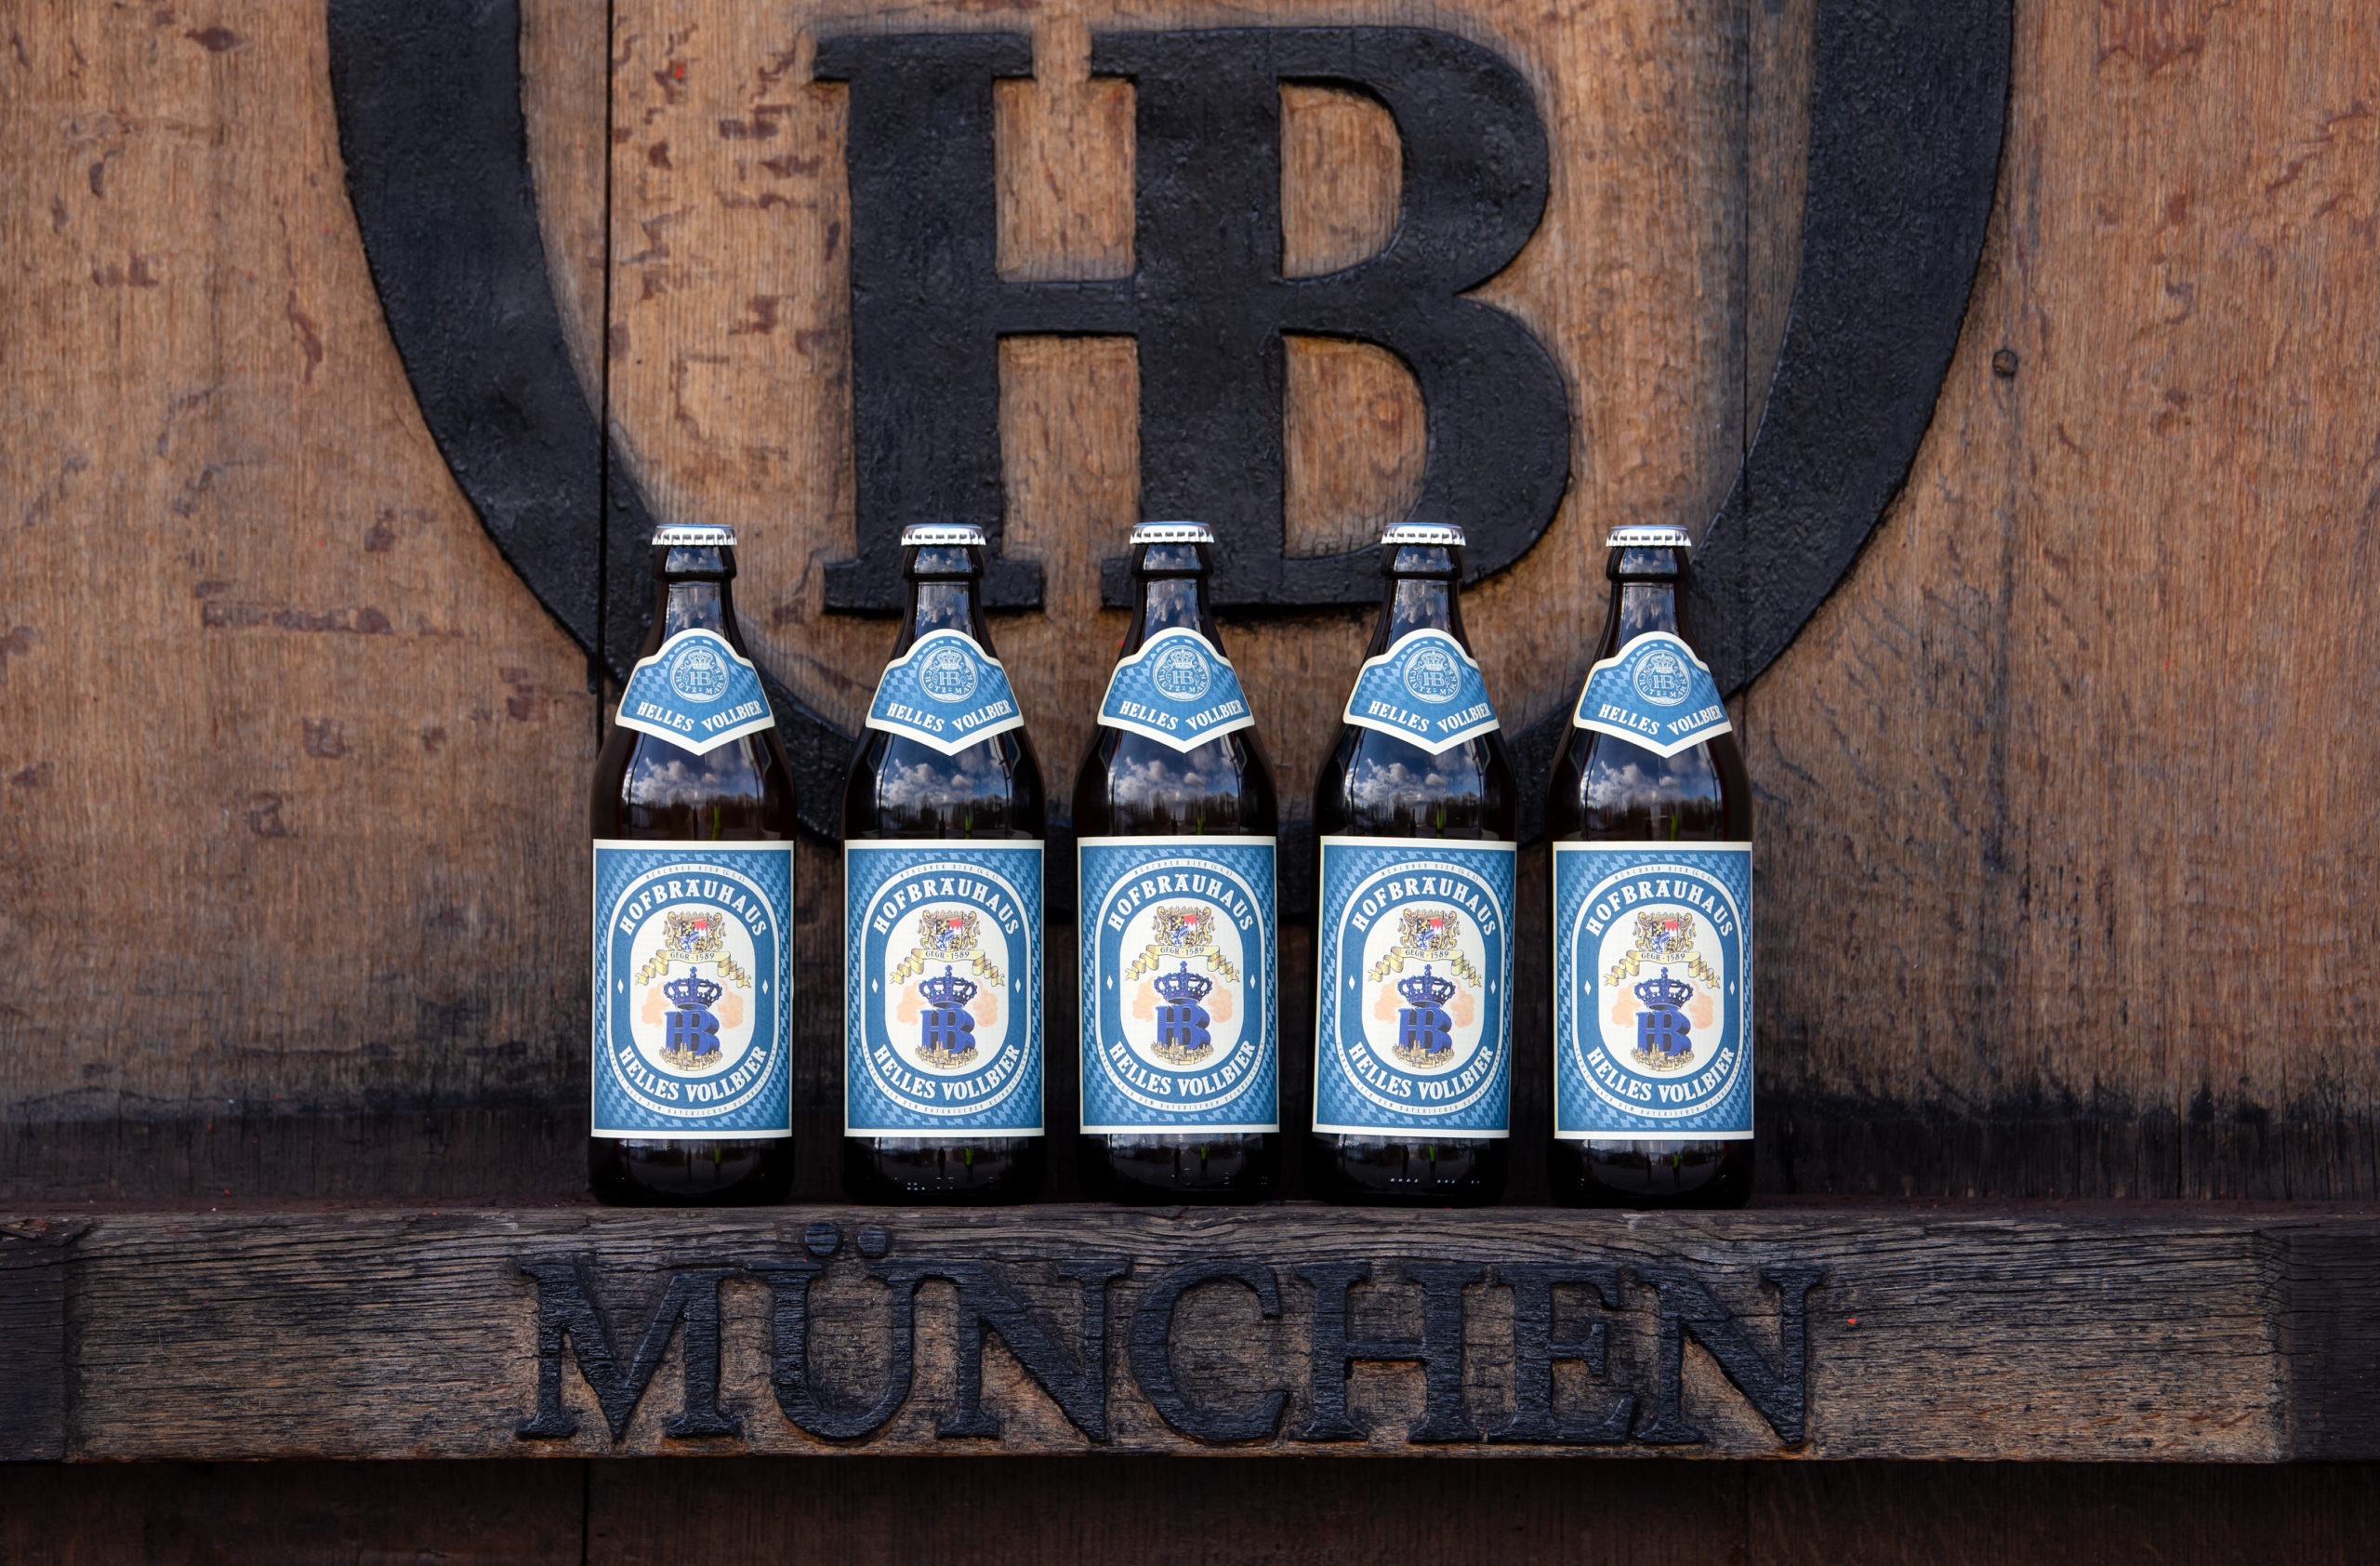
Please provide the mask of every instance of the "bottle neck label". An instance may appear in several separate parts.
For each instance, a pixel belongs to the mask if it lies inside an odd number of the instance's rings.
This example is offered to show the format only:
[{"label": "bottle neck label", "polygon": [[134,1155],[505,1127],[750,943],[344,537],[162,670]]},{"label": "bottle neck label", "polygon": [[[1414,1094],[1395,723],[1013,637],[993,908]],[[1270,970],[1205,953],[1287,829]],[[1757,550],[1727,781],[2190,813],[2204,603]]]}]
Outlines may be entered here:
[{"label": "bottle neck label", "polygon": [[1021,710],[1002,664],[965,632],[940,628],[918,639],[905,655],[886,666],[866,721],[866,727],[902,735],[946,754],[956,754],[988,737],[1024,724]]},{"label": "bottle neck label", "polygon": [[1555,1136],[1565,1139],[1729,1140],[1752,1136],[1752,851],[1750,843],[1555,843],[1553,870]]},{"label": "bottle neck label", "polygon": [[852,840],[845,844],[846,1135],[900,1136],[1040,1135],[1043,1129],[1043,848],[1037,841]]},{"label": "bottle neck label", "polygon": [[1666,758],[1731,731],[1732,725],[1709,668],[1684,640],[1668,631],[1652,631],[1631,638],[1615,656],[1592,667],[1574,711],[1573,726],[1620,737]]},{"label": "bottle neck label", "polygon": [[1185,752],[1222,735],[1253,725],[1253,718],[1233,665],[1198,630],[1174,626],[1152,634],[1138,651],[1116,664],[1098,716],[1100,724],[1140,734]]},{"label": "bottle neck label", "polygon": [[1407,632],[1383,654],[1366,662],[1360,670],[1342,715],[1345,723],[1389,733],[1435,755],[1500,727],[1477,664],[1454,636],[1441,630],[1424,629]]},{"label": "bottle neck label", "polygon": [[786,1137],[791,1135],[787,1010],[791,986],[793,844],[789,843],[711,843],[599,840],[594,843],[593,1042],[593,1136],[711,1140]]},{"label": "bottle neck label", "polygon": [[774,726],[774,721],[756,667],[718,632],[707,629],[688,629],[671,635],[653,656],[637,663],[625,684],[615,716],[618,724],[669,740],[696,754],[704,754],[743,736]]},{"label": "bottle neck label", "polygon": [[1511,1063],[1511,926],[1516,849],[1509,843],[1327,836],[1321,839],[1315,1131],[1331,1135],[1424,1135],[1491,1139],[1508,1136]]},{"label": "bottle neck label", "polygon": [[1276,952],[1276,841],[1269,837],[1086,838],[1078,841],[1081,1130],[1088,1135],[1170,1135],[1193,1132],[1274,1132],[1279,1128]]}]

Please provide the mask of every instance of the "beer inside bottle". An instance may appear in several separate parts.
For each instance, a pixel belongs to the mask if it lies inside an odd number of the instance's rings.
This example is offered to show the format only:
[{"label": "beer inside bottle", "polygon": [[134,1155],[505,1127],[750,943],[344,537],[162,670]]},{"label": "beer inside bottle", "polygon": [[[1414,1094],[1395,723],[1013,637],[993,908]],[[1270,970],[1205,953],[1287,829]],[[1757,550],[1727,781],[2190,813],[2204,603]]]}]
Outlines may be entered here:
[{"label": "beer inside bottle", "polygon": [[1202,524],[1144,524],[1131,534],[1132,615],[1074,792],[1073,816],[1078,841],[1081,1070],[1080,1175],[1086,1195],[1122,1201],[1248,1201],[1269,1195],[1278,1174],[1276,865],[1277,806],[1273,779],[1235,670],[1222,650],[1206,593],[1212,535]]},{"label": "beer inside bottle", "polygon": [[1550,781],[1546,826],[1553,851],[1554,1125],[1551,1174],[1556,1199],[1573,1204],[1643,1207],[1721,1207],[1744,1203],[1752,1183],[1752,806],[1749,782],[1728,717],[1710,671],[1694,651],[1680,613],[1690,538],[1681,528],[1618,527],[1607,539],[1611,600],[1605,631]]},{"label": "beer inside bottle", "polygon": [[852,1200],[879,1202],[988,1203],[1031,1200],[1043,1181],[1043,780],[1012,685],[993,649],[979,601],[985,535],[974,525],[935,525],[904,531],[906,619],[874,698],[844,794],[847,1048],[842,1183]]},{"label": "beer inside bottle", "polygon": [[594,885],[591,1190],[603,1202],[665,1205],[742,1204],[784,1201],[792,1179],[788,1007],[791,997],[795,789],[773,714],[734,622],[734,531],[720,525],[659,528],[650,556],[658,597],[642,655],[626,683],[590,790]]},{"label": "beer inside bottle", "polygon": [[1517,810],[1514,778],[1494,710],[1463,629],[1459,596],[1463,533],[1455,526],[1399,524],[1382,536],[1382,566],[1387,581],[1382,614],[1346,706],[1340,737],[1316,782],[1314,805],[1319,860],[1316,936],[1316,1046],[1313,1129],[1306,1145],[1311,1193],[1343,1201],[1415,1205],[1491,1203],[1503,1193],[1509,1140],[1513,906]]}]

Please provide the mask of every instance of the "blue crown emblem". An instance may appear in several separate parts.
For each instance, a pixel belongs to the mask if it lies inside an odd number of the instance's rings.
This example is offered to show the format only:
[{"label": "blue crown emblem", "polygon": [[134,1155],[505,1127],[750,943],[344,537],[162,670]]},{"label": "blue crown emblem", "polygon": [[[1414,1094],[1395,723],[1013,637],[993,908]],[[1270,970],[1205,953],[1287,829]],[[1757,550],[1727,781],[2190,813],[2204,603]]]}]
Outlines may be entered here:
[{"label": "blue crown emblem", "polygon": [[919,985],[920,993],[929,1004],[942,1008],[963,1007],[978,993],[979,986],[966,978],[955,976],[951,966],[945,965],[944,975],[938,978],[929,978]]},{"label": "blue crown emblem", "polygon": [[1668,967],[1663,966],[1659,978],[1646,980],[1633,987],[1635,995],[1646,1006],[1664,1009],[1679,1009],[1695,995],[1694,988],[1684,981],[1670,978]]},{"label": "blue crown emblem", "polygon": [[1425,964],[1421,974],[1400,981],[1396,987],[1399,994],[1413,1007],[1441,1007],[1456,993],[1457,986],[1453,981],[1434,975],[1431,964]]},{"label": "blue crown emblem", "polygon": [[1156,988],[1166,1002],[1175,1005],[1194,1004],[1206,997],[1213,988],[1213,981],[1204,976],[1190,973],[1185,961],[1175,975],[1159,975],[1154,982]]},{"label": "blue crown emblem", "polygon": [[664,993],[669,1001],[681,1007],[708,1007],[723,994],[723,988],[716,982],[701,977],[698,970],[691,970],[685,977],[667,983],[664,987]]}]

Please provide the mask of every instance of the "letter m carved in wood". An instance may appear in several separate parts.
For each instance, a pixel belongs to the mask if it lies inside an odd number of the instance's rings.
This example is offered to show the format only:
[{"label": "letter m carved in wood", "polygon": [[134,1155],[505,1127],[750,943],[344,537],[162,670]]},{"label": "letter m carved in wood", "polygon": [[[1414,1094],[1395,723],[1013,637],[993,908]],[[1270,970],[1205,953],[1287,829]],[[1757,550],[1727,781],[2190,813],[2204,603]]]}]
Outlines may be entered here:
[{"label": "letter m carved in wood", "polygon": [[537,1413],[515,1427],[519,1440],[561,1439],[576,1434],[579,1421],[562,1403],[562,1363],[566,1340],[604,1416],[613,1440],[620,1441],[679,1325],[682,1322],[683,1406],[664,1427],[664,1434],[678,1438],[738,1435],[740,1424],[718,1406],[721,1349],[720,1285],[740,1269],[733,1267],[675,1268],[631,1355],[624,1360],[595,1287],[591,1256],[521,1262],[521,1269],[537,1283]]}]

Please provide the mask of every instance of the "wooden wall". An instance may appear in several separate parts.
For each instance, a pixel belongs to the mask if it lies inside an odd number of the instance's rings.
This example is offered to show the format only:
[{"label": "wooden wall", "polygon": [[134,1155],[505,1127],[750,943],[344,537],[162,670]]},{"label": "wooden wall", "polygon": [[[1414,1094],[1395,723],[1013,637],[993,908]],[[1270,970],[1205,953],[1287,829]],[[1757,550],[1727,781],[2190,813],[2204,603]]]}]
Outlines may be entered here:
[{"label": "wooden wall", "polygon": [[[1770,1191],[2318,1198],[2380,1193],[2369,808],[2370,549],[2379,517],[2380,41],[2353,0],[2022,2],[1999,209],[1960,351],[1911,483],[1850,577],[1739,709],[1761,805],[1763,1183]],[[343,187],[320,7],[221,0],[200,7],[21,7],[0,50],[0,520],[12,546],[0,597],[0,1190],[16,1198],[562,1194],[575,1189],[585,1074],[583,785],[601,720],[587,661],[496,554],[430,444],[384,328]],[[892,630],[822,612],[822,565],[853,547],[840,91],[807,80],[819,26],[1030,28],[1038,77],[1001,92],[1002,263],[1017,277],[1113,275],[1130,263],[1129,92],[1084,73],[1091,26],[1383,20],[1448,28],[1506,53],[1535,86],[1557,150],[1545,226],[1484,296],[1528,322],[1564,367],[1575,418],[1572,492],[1542,543],[1471,604],[1492,689],[1515,726],[1559,705],[1589,660],[1606,524],[1706,518],[1748,440],[1791,290],[1812,0],[1219,4],[857,5],[527,1],[522,92],[546,236],[580,373],[659,515],[745,529],[745,624],[760,657],[824,712],[855,723]],[[1049,610],[997,624],[1049,772],[1070,776],[1120,617],[1097,609],[1097,561],[1138,512],[1130,342],[1029,338],[1002,352],[1010,546],[1044,562]],[[1289,354],[1290,535],[1319,549],[1360,539],[1416,484],[1421,410],[1403,369],[1379,352],[1303,340]],[[1379,110],[1355,96],[1301,87],[1286,96],[1288,255],[1321,271],[1380,243],[1398,173]],[[1229,629],[1288,794],[1303,794],[1366,632],[1361,616],[1324,615]],[[826,1195],[840,1097],[833,855],[802,856],[804,1188]]]},{"label": "wooden wall", "polygon": [[1400,1559],[1502,1566],[1689,1559],[1768,1566],[2003,1566],[2004,1562],[2091,1559],[2120,1566],[2220,1566],[2254,1558],[2335,1566],[2364,1560],[2380,1517],[2380,1477],[2369,1466],[2273,1468],[2044,1465],[1584,1464],[1558,1459],[1402,1465],[1391,1489],[1373,1464],[1183,1463],[1153,1459],[1014,1458],[993,1463],[861,1458],[800,1468],[763,1459],[604,1462],[227,1465],[0,1469],[0,1556],[33,1564],[142,1559],[166,1565],[431,1558],[459,1563],[648,1562],[692,1559],[828,1559],[840,1562],[1130,1560],[1155,1566],[1284,1561],[1332,1566]]}]

